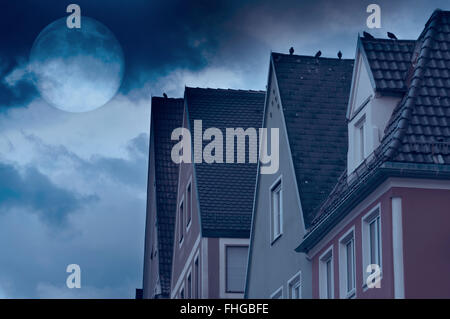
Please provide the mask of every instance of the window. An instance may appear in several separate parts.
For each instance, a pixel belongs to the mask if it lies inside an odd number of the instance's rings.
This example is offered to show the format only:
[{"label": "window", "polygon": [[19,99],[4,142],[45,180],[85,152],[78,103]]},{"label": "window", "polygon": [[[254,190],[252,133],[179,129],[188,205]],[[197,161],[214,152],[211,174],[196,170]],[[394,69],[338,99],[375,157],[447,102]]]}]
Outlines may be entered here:
[{"label": "window", "polygon": [[186,216],[187,222],[186,220],[187,226],[186,226],[188,229],[191,224],[192,208],[192,184],[190,181],[187,186],[186,193]]},{"label": "window", "polygon": [[184,236],[184,204],[182,200],[179,206],[179,243],[181,244],[183,240]]},{"label": "window", "polygon": [[369,224],[369,231],[370,259],[370,263],[373,264],[378,264],[379,266],[380,256],[380,217],[378,216],[372,220]]},{"label": "window", "polygon": [[282,200],[282,184],[280,178],[271,188],[271,222],[272,242],[276,240],[282,233],[282,207],[283,209]]},{"label": "window", "polygon": [[275,291],[270,297],[270,299],[283,299],[283,287],[281,287]]},{"label": "window", "polygon": [[194,263],[194,281],[195,279],[194,286],[194,298],[198,299],[199,297],[200,299],[200,289],[201,285],[200,280],[199,258],[198,255]]},{"label": "window", "polygon": [[289,298],[292,299],[301,299],[301,272],[298,272],[294,277],[289,280],[288,285],[288,289]]},{"label": "window", "polygon": [[365,116],[363,116],[355,125],[355,148],[356,162],[359,163],[363,161],[365,157]]},{"label": "window", "polygon": [[185,299],[185,292],[183,287],[180,292],[180,299]]},{"label": "window", "polygon": [[187,299],[191,299],[192,295],[192,275],[193,274],[189,273],[187,279],[187,292],[186,290]]},{"label": "window", "polygon": [[[381,229],[380,207],[379,204],[376,208],[363,217],[362,223],[363,249],[363,266],[364,278],[367,279],[368,275],[367,269],[368,265],[373,264],[378,265],[379,268],[382,269],[382,252]],[[366,279],[363,283],[366,284]]]},{"label": "window", "polygon": [[247,262],[248,246],[226,246],[226,293],[244,293],[246,270]]},{"label": "window", "polygon": [[333,255],[332,248],[330,248],[320,257],[319,274],[320,287],[319,290],[320,294],[320,298],[325,299],[329,299],[333,298],[334,294],[334,287],[333,264]]},{"label": "window", "polygon": [[350,298],[354,297],[355,293],[355,247],[354,232],[354,228],[353,228],[340,239],[340,256],[339,260],[340,268],[340,294],[341,298]]}]

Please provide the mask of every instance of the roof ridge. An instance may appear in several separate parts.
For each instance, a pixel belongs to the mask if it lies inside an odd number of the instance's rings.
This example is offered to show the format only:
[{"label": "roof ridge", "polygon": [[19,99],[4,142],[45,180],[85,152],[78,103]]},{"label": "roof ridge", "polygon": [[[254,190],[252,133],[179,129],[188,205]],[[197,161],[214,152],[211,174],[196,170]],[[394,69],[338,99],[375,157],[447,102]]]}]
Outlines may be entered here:
[{"label": "roof ridge", "polygon": [[395,39],[395,40],[387,38],[379,38],[369,39],[362,37],[364,36],[359,36],[361,40],[362,40],[365,42],[374,42],[374,43],[382,41],[384,42],[388,42],[392,43],[397,42],[395,43],[402,42],[415,42],[418,40],[414,39]]},{"label": "roof ridge", "polygon": [[312,55],[305,55],[289,54],[278,52],[271,52],[271,55],[280,55],[288,57],[289,57],[308,58],[316,60],[316,59],[323,60],[327,60],[346,61],[354,61],[354,59],[350,58],[340,58],[342,59],[331,57],[327,57],[321,56],[318,58]]},{"label": "roof ridge", "polygon": [[156,96],[152,96],[152,100],[155,99],[169,100],[174,101],[179,100],[183,100],[183,97],[170,97]]},{"label": "roof ridge", "polygon": [[193,87],[185,86],[185,89],[188,90],[205,90],[216,91],[233,92],[252,93],[264,93],[267,91],[263,90],[257,90],[247,89],[249,90],[244,89],[240,89],[224,88],[213,88],[205,87],[207,88],[197,87]]}]

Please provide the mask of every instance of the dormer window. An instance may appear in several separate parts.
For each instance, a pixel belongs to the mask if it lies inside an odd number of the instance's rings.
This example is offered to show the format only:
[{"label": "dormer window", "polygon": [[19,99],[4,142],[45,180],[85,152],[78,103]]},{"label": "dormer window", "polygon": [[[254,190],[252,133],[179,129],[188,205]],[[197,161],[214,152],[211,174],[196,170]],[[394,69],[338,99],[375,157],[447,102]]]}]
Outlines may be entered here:
[{"label": "dormer window", "polygon": [[365,115],[361,117],[361,118],[355,125],[355,148],[354,146],[355,153],[355,157],[356,163],[360,164],[364,160],[365,156],[365,148],[366,150],[365,141],[365,127],[366,119]]}]

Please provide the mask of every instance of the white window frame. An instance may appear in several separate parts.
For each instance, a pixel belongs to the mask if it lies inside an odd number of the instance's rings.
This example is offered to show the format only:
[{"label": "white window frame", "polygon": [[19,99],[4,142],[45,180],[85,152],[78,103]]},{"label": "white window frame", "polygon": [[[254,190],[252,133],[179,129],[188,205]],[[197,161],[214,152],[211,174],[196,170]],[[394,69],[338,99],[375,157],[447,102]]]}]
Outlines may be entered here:
[{"label": "white window frame", "polygon": [[[192,176],[191,176],[186,186],[186,202],[189,201],[189,206],[190,217],[188,221],[187,218],[188,218],[187,211],[187,204],[185,208],[186,210],[186,233],[190,230],[192,223],[192,200],[193,196],[192,181]],[[188,190],[189,188],[190,186],[190,198],[188,198],[189,194]]]},{"label": "white window frame", "polygon": [[[339,280],[340,296],[342,299],[349,298],[356,298],[356,253],[355,226],[352,226],[339,240]],[[353,248],[352,253],[353,287],[349,292],[347,286],[348,280],[347,275],[348,277],[347,250],[347,244],[352,240]]]},{"label": "white window frame", "polygon": [[[274,182],[270,187],[270,231],[271,245],[272,245],[282,236],[283,232],[283,184],[282,175],[280,175]],[[279,223],[280,232],[277,234],[275,234],[274,222],[275,218],[273,208],[273,195],[274,191],[279,187],[280,188],[279,193],[280,202]]]},{"label": "white window frame", "polygon": [[283,288],[283,286],[282,286],[279,288],[274,292],[270,295],[270,299],[284,299]]},{"label": "white window frame", "polygon": [[[178,219],[179,219],[178,224],[178,237],[179,247],[181,247],[184,241],[185,235],[185,220],[184,216],[185,214],[184,197],[184,193],[178,205],[177,211]],[[180,207],[183,206],[183,211],[181,215],[180,213]]]},{"label": "white window frame", "polygon": [[378,234],[377,247],[379,250],[379,265],[381,274],[380,275],[380,279],[381,281],[383,271],[382,260],[382,248],[383,244],[382,235],[381,207],[380,202],[376,206],[371,209],[368,213],[363,216],[361,220],[362,226],[362,256],[363,264],[362,262],[363,272],[363,288],[367,290],[367,279],[370,274],[366,272],[367,267],[370,263],[370,231],[369,226],[371,222],[378,218],[379,222],[379,230]]},{"label": "white window frame", "polygon": [[357,121],[354,125],[354,132],[355,132],[354,136],[355,146],[354,144],[355,156],[355,162],[357,166],[363,162],[365,158],[366,151],[367,145],[366,146],[367,139],[366,137],[367,133],[366,120],[366,116],[364,113]]},{"label": "white window frame", "polygon": [[293,299],[293,297],[292,290],[298,287],[299,289],[299,298],[297,299],[302,299],[302,280],[301,271],[299,271],[288,281],[287,286],[288,289],[287,294],[289,299]]},{"label": "white window frame", "polygon": [[[333,299],[334,297],[334,250],[332,244],[319,258],[319,291],[320,299]],[[328,287],[327,284],[327,272],[326,265],[329,259],[331,263],[331,276],[330,280],[331,286],[330,288],[331,296],[327,296]]]}]

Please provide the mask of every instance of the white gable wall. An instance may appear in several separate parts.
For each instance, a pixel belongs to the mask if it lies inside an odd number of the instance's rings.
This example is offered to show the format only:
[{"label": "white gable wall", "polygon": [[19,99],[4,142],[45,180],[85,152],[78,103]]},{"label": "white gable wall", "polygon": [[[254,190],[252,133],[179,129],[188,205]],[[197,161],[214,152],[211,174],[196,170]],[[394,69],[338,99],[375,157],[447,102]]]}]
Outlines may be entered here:
[{"label": "white gable wall", "polygon": [[384,130],[391,116],[393,110],[400,100],[398,97],[383,96],[375,93],[371,80],[371,75],[369,70],[360,51],[357,51],[357,57],[356,72],[353,81],[352,94],[349,106],[348,140],[349,144],[347,158],[347,171],[350,175],[362,162],[360,154],[361,144],[359,140],[359,128],[365,117],[364,124],[364,158],[367,158],[379,145],[384,133]]}]

